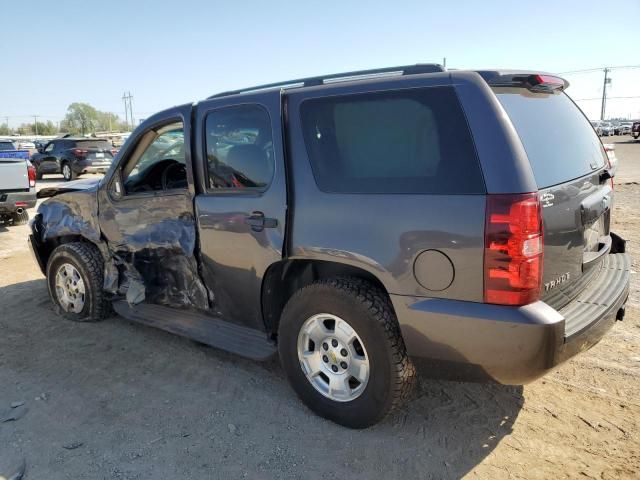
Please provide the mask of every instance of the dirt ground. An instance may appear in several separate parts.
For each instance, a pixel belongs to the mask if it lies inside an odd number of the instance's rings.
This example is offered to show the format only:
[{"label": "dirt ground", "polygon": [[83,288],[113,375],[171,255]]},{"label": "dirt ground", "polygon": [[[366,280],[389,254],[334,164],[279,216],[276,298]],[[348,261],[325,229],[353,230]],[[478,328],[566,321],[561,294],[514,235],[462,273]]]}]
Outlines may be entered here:
[{"label": "dirt ground", "polygon": [[[97,324],[77,324],[62,320],[53,313],[47,295],[45,282],[26,248],[26,227],[0,227],[0,479],[25,460],[27,479],[194,479],[209,478],[402,479],[480,478],[497,479],[588,478],[607,479],[640,478],[640,281],[637,274],[640,251],[640,145],[614,136],[620,161],[613,229],[628,240],[628,249],[634,258],[631,296],[625,320],[618,323],[599,345],[564,364],[544,378],[524,387],[514,387],[421,380],[413,401],[379,425],[363,431],[351,431],[314,416],[296,399],[276,361],[265,364],[251,362],[161,331],[137,325],[116,316]],[[19,418],[1,423],[6,416]]]}]

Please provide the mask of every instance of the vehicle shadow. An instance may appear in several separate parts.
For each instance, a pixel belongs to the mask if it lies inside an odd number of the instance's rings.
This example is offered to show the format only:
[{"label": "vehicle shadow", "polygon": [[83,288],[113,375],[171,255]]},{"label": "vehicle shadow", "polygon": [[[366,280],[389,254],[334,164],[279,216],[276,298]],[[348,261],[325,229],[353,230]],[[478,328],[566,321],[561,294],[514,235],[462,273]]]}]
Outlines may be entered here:
[{"label": "vehicle shadow", "polygon": [[[272,458],[277,448],[291,470],[293,464],[311,478],[319,478],[328,472],[340,477],[361,479],[404,478],[461,478],[479,464],[504,440],[520,449],[514,438],[508,438],[524,402],[522,387],[420,379],[411,400],[381,423],[365,430],[349,430],[315,416],[295,397],[276,359],[260,364],[115,316],[94,324],[69,322],[56,316],[49,302],[44,278],[0,287],[0,304],[4,313],[0,313],[0,380],[32,398],[46,391],[47,402],[29,402],[30,413],[20,420],[11,440],[27,446],[20,450],[28,460],[38,458],[43,468],[55,461],[59,452],[48,447],[62,438],[78,438],[87,443],[87,466],[100,460],[123,470],[144,463],[147,472],[167,472],[179,461],[184,477],[204,478],[213,466],[223,479],[241,464],[254,474],[280,476],[283,466]],[[15,400],[10,390],[0,388],[0,406]],[[8,442],[9,429],[0,430],[0,444]],[[180,459],[187,438],[190,446],[187,457]],[[65,419],[65,423],[43,421],[48,416]],[[163,438],[147,448],[140,441]],[[233,447],[211,450],[222,442]],[[140,448],[140,458],[129,455]]]}]

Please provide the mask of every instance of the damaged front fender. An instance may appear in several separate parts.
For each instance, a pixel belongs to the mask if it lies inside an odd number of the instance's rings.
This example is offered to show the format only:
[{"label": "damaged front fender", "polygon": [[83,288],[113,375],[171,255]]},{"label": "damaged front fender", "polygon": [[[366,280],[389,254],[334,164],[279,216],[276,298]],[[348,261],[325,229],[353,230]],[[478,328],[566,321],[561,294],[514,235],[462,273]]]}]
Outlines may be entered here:
[{"label": "damaged front fender", "polygon": [[71,182],[63,188],[56,187],[41,190],[38,194],[38,198],[50,198],[39,206],[37,214],[32,224],[33,247],[41,265],[45,270],[48,258],[54,247],[71,239],[81,238],[94,244],[100,251],[104,260],[105,269],[104,274],[104,290],[111,293],[116,293],[118,289],[118,270],[115,262],[106,244],[102,238],[98,218],[98,207],[97,198],[98,180],[84,181]]},{"label": "damaged front fender", "polygon": [[104,260],[104,291],[117,296],[124,296],[129,304],[138,304],[144,301],[176,307],[193,307],[204,310],[209,308],[208,293],[198,273],[198,263],[196,259],[196,226],[194,217],[189,211],[191,203],[186,195],[158,197],[115,204],[100,191],[98,181],[69,182],[62,187],[49,189],[39,197],[49,197],[40,206],[32,225],[34,249],[40,263],[46,266],[47,259],[56,245],[81,238],[94,244],[99,249]]}]

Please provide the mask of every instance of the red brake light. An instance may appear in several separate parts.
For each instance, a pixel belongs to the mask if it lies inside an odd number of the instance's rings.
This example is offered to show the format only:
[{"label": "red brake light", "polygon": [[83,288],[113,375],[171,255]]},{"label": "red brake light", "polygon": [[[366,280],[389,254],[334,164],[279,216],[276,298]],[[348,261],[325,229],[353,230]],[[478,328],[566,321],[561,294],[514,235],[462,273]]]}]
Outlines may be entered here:
[{"label": "red brake light", "polygon": [[33,165],[29,165],[28,168],[28,177],[30,189],[36,186],[36,169]]},{"label": "red brake light", "polygon": [[543,240],[541,208],[537,192],[525,194],[497,194],[487,196],[485,228],[484,279],[484,299],[486,303],[509,305],[523,305],[539,300],[542,280]]},{"label": "red brake light", "polygon": [[75,156],[80,157],[84,157],[87,155],[88,151],[88,150],[78,148],[74,148],[72,151]]},{"label": "red brake light", "polygon": [[564,89],[566,87],[564,79],[550,75],[535,74],[528,77],[528,82],[531,86],[531,90],[539,90],[543,91],[560,90]]}]

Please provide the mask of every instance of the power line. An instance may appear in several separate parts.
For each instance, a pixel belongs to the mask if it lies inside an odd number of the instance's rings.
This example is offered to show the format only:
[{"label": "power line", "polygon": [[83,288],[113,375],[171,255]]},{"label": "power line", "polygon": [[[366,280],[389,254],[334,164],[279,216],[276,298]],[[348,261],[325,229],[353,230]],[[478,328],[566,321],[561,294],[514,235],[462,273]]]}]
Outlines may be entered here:
[{"label": "power line", "polygon": [[[640,96],[621,96],[609,97],[608,95],[607,99],[609,100],[618,99],[640,99]],[[576,101],[586,101],[601,100],[601,97],[593,97],[591,98],[583,98],[573,99]]]},{"label": "power line", "polygon": [[602,71],[605,69],[611,70],[620,69],[635,69],[640,68],[640,65],[630,65],[626,66],[621,66],[603,67],[587,69],[577,70],[572,71],[560,72],[557,74],[564,75],[571,74],[588,73]]}]

